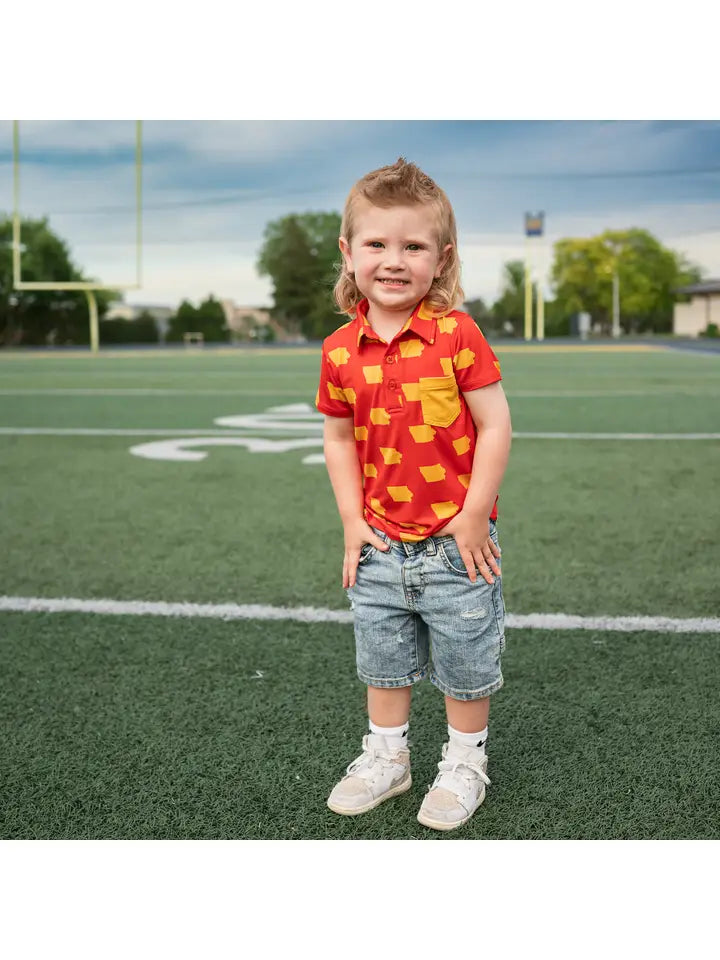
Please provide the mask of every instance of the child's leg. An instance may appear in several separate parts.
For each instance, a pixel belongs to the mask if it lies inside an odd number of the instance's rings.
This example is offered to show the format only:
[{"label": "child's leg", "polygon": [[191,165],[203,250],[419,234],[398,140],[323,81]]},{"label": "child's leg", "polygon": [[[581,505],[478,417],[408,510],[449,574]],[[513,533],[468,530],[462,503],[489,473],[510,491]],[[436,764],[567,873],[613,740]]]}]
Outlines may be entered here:
[{"label": "child's leg", "polygon": [[449,741],[444,745],[438,774],[418,813],[419,822],[434,829],[452,830],[466,822],[485,798],[485,786],[490,783],[487,773],[486,747],[490,697],[463,701],[445,696]]},{"label": "child's leg", "polygon": [[488,725],[490,702],[490,697],[476,700],[461,701],[446,696],[445,701],[448,724],[456,730],[465,733],[474,733],[483,731]]},{"label": "child's leg", "polygon": [[410,760],[407,737],[411,694],[411,686],[386,688],[368,686],[368,711],[371,731],[363,738],[363,753],[347,769],[347,775],[335,786],[328,799],[328,807],[335,812],[346,815],[353,815],[366,812],[385,800],[403,793],[411,787]]},{"label": "child's leg", "polygon": [[369,719],[376,727],[397,727],[406,724],[409,718],[412,686],[389,688],[383,688],[368,686],[367,702]]}]

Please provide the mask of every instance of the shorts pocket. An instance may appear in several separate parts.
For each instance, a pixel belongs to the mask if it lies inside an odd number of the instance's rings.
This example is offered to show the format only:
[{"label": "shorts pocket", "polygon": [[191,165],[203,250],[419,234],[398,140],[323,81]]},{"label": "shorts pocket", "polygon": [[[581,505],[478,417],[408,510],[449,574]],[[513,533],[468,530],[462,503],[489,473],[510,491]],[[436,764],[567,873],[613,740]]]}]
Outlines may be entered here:
[{"label": "shorts pocket", "polygon": [[448,538],[438,542],[438,552],[446,567],[454,573],[463,576],[468,579],[468,573],[456,542],[454,538]]},{"label": "shorts pocket", "polygon": [[377,548],[373,545],[369,543],[365,543],[361,550],[360,555],[358,562],[359,565],[367,563],[371,558],[377,551]]},{"label": "shorts pocket", "polygon": [[419,378],[419,389],[424,424],[448,428],[460,414],[461,407],[458,386],[453,375],[446,377]]}]

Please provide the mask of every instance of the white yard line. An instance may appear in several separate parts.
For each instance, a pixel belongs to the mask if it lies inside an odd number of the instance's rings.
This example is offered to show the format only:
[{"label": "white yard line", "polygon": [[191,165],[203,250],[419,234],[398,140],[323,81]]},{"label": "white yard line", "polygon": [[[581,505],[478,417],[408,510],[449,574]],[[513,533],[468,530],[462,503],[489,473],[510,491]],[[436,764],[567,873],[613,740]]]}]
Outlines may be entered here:
[{"label": "white yard line", "polygon": [[[43,388],[36,389],[21,388],[0,389],[0,396],[170,396],[186,397],[199,396],[244,396],[250,394],[257,395],[258,391],[253,389],[199,389],[195,390],[166,388]],[[552,399],[649,397],[654,396],[691,396],[695,397],[716,396],[720,394],[720,390],[711,387],[705,389],[673,387],[669,389],[625,390],[618,391],[606,390],[586,390],[544,391],[506,390],[508,398],[547,398]],[[262,395],[268,395],[272,391],[267,391]]]},{"label": "white yard line", "polygon": [[[351,624],[353,617],[349,610],[326,609],[310,607],[285,607],[254,604],[212,604],[139,601],[125,601],[105,599],[53,598],[0,596],[0,612],[62,613],[73,612],[118,616],[148,616],[213,619],[226,621],[243,620],[287,620],[311,623],[332,623]],[[617,617],[535,613],[526,615],[506,614],[506,626],[511,629],[612,631],[617,632],[705,633],[720,633],[720,618],[700,618],[678,619],[666,617],[636,616]]]},{"label": "white yard line", "polygon": [[36,389],[9,389],[0,389],[0,396],[137,396],[141,397],[150,396],[176,396],[181,397],[204,396],[238,396],[255,395],[271,396],[276,394],[283,395],[287,394],[294,395],[302,394],[302,390],[291,391],[275,390],[258,391],[253,388],[244,389],[197,389],[199,390],[154,388],[58,388]]},{"label": "white yard line", "polygon": [[535,432],[513,432],[513,439],[548,439],[553,440],[558,439],[581,440],[618,440],[629,441],[652,440],[715,440],[720,439],[720,433],[588,433]]},{"label": "white yard line", "polygon": [[[69,428],[37,427],[0,427],[0,435],[13,436],[185,436],[193,437],[244,436],[248,432],[229,429],[217,430],[202,428],[193,429],[125,428]],[[720,440],[720,433],[573,433],[551,432],[513,432],[513,439],[524,439],[615,440]],[[253,432],[266,431],[270,425],[252,427]],[[273,429],[278,432],[277,423]]]},{"label": "white yard line", "polygon": [[128,428],[74,428],[26,427],[0,427],[0,435],[55,436],[168,436],[208,437],[243,436],[248,432],[228,429],[210,429],[204,428],[188,429]]}]

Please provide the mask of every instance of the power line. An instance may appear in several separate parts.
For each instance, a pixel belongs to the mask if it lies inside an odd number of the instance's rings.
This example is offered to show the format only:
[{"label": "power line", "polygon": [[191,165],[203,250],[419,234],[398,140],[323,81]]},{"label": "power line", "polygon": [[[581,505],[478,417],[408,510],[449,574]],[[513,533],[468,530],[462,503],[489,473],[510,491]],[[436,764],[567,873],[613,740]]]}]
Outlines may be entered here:
[{"label": "power line", "polygon": [[[488,172],[475,174],[471,177],[461,178],[461,182],[476,181],[559,181],[606,180],[670,178],[685,176],[720,176],[720,166],[699,168],[679,168],[672,170],[569,172],[553,173]],[[144,211],[196,207],[228,206],[268,199],[281,199],[287,196],[314,194],[322,191],[329,193],[336,190],[342,193],[344,186],[329,187],[327,181],[320,183],[288,188],[276,187],[261,189],[247,188],[222,195],[143,204]],[[72,209],[55,211],[54,215],[66,216],[117,213],[136,210],[134,204],[114,204],[83,210]],[[440,171],[436,177],[449,179],[454,175]]]}]

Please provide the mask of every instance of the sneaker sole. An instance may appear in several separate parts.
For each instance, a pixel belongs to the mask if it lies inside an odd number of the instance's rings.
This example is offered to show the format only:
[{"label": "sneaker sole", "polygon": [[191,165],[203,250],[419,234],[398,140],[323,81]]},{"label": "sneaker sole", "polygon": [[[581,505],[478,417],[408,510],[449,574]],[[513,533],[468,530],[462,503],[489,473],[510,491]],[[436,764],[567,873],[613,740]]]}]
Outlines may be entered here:
[{"label": "sneaker sole", "polygon": [[401,794],[409,790],[413,784],[410,775],[407,780],[403,781],[391,790],[376,799],[370,803],[358,808],[345,808],[328,800],[327,805],[330,810],[336,813],[347,816],[352,816],[361,814],[373,809],[385,801]]},{"label": "sneaker sole", "polygon": [[427,827],[441,831],[448,831],[459,828],[469,821],[484,801],[485,796],[484,792],[482,797],[473,811],[464,818],[458,822],[449,824],[441,821],[436,821],[421,811],[417,815],[418,822]]}]

